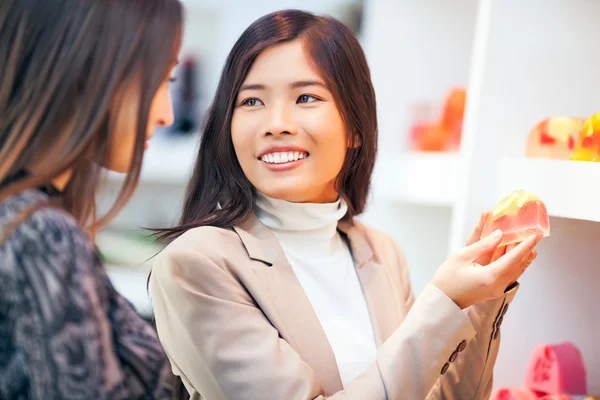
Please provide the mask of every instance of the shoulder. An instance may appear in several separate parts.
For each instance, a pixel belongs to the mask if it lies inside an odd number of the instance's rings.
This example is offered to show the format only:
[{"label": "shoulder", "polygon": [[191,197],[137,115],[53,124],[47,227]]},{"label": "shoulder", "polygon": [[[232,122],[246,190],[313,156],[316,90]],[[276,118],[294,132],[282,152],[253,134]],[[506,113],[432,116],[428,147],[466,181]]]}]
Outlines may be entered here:
[{"label": "shoulder", "polygon": [[372,227],[357,220],[353,220],[352,229],[356,230],[359,234],[365,237],[377,259],[388,259],[391,257],[400,262],[405,263],[404,255],[392,235],[382,230]]},{"label": "shoulder", "polygon": [[202,226],[187,231],[167,245],[156,257],[153,263],[152,275],[160,276],[191,273],[197,276],[201,276],[216,268],[225,269],[232,264],[232,259],[246,254],[242,241],[234,230],[209,226]]},{"label": "shoulder", "polygon": [[243,245],[237,233],[232,229],[219,228],[211,226],[203,226],[188,230],[167,245],[164,250],[160,253],[160,257],[176,257],[182,254],[201,256],[208,258],[214,261],[219,261],[226,257],[229,251],[236,247],[242,249]]},{"label": "shoulder", "polygon": [[[89,237],[70,214],[56,207],[42,205],[19,223],[0,246],[0,258],[23,262],[27,259],[29,263],[49,263],[58,268],[62,265],[67,266],[82,261],[96,262],[94,247]],[[43,195],[32,191],[26,191],[2,202],[0,206],[0,226],[7,226],[12,224],[24,211],[48,200]]]}]

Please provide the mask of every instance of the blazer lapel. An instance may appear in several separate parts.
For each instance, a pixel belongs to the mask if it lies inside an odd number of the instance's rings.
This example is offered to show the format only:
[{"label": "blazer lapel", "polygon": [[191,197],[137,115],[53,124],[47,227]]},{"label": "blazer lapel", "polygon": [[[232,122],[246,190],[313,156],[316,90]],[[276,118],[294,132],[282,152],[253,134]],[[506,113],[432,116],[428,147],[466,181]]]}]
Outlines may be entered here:
[{"label": "blazer lapel", "polygon": [[297,351],[300,356],[313,370],[319,379],[326,394],[330,395],[343,389],[334,354],[322,326],[283,251],[276,237],[254,215],[245,222],[235,228],[243,243],[251,259],[263,262],[264,266],[254,269],[271,300],[268,306],[274,308],[282,324],[275,324],[281,336]]},{"label": "blazer lapel", "polygon": [[378,347],[391,336],[401,323],[400,309],[394,295],[391,279],[386,268],[376,257],[364,226],[358,223],[351,224],[346,222],[339,222],[338,229],[348,237],[358,276],[367,304]]}]

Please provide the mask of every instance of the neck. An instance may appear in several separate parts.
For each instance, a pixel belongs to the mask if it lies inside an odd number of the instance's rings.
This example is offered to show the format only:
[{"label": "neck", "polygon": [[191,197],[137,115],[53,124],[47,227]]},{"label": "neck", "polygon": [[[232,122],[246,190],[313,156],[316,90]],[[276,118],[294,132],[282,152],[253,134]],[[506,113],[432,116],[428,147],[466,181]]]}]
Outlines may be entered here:
[{"label": "neck", "polygon": [[259,193],[257,195],[255,212],[260,221],[279,236],[291,236],[303,241],[316,241],[327,242],[333,239],[337,232],[338,221],[343,218],[347,211],[347,205],[342,199],[329,203],[294,203],[283,200],[271,198]]}]

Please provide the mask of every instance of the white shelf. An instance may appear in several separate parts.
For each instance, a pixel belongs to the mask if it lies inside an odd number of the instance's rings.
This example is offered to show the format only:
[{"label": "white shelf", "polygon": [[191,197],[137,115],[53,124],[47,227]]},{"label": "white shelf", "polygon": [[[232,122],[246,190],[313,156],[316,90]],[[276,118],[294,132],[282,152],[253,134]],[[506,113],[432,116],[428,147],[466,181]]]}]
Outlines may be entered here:
[{"label": "white shelf", "polygon": [[107,265],[107,272],[116,290],[129,301],[132,303],[138,313],[145,317],[150,317],[152,314],[152,305],[146,285],[150,269],[141,267],[136,268],[119,266]]},{"label": "white shelf", "polygon": [[376,196],[388,199],[412,204],[445,207],[453,206],[457,198],[457,183],[461,176],[461,160],[458,154],[452,153],[405,153],[393,159],[382,159],[378,161],[373,182],[373,191]]},{"label": "white shelf", "polygon": [[526,158],[506,158],[501,161],[498,180],[499,196],[504,196],[516,189],[522,189],[530,191],[537,195],[546,204],[549,216],[600,222],[600,205],[598,201],[600,197],[600,163]]}]

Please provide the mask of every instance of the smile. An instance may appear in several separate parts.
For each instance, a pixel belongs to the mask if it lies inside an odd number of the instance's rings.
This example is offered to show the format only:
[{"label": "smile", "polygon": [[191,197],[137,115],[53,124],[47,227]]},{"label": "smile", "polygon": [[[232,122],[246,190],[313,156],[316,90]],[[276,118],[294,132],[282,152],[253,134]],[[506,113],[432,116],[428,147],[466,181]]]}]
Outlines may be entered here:
[{"label": "smile", "polygon": [[303,152],[294,151],[292,152],[275,152],[266,154],[260,157],[260,160],[266,163],[271,164],[283,164],[287,163],[296,162],[305,158],[309,157],[309,153]]}]

